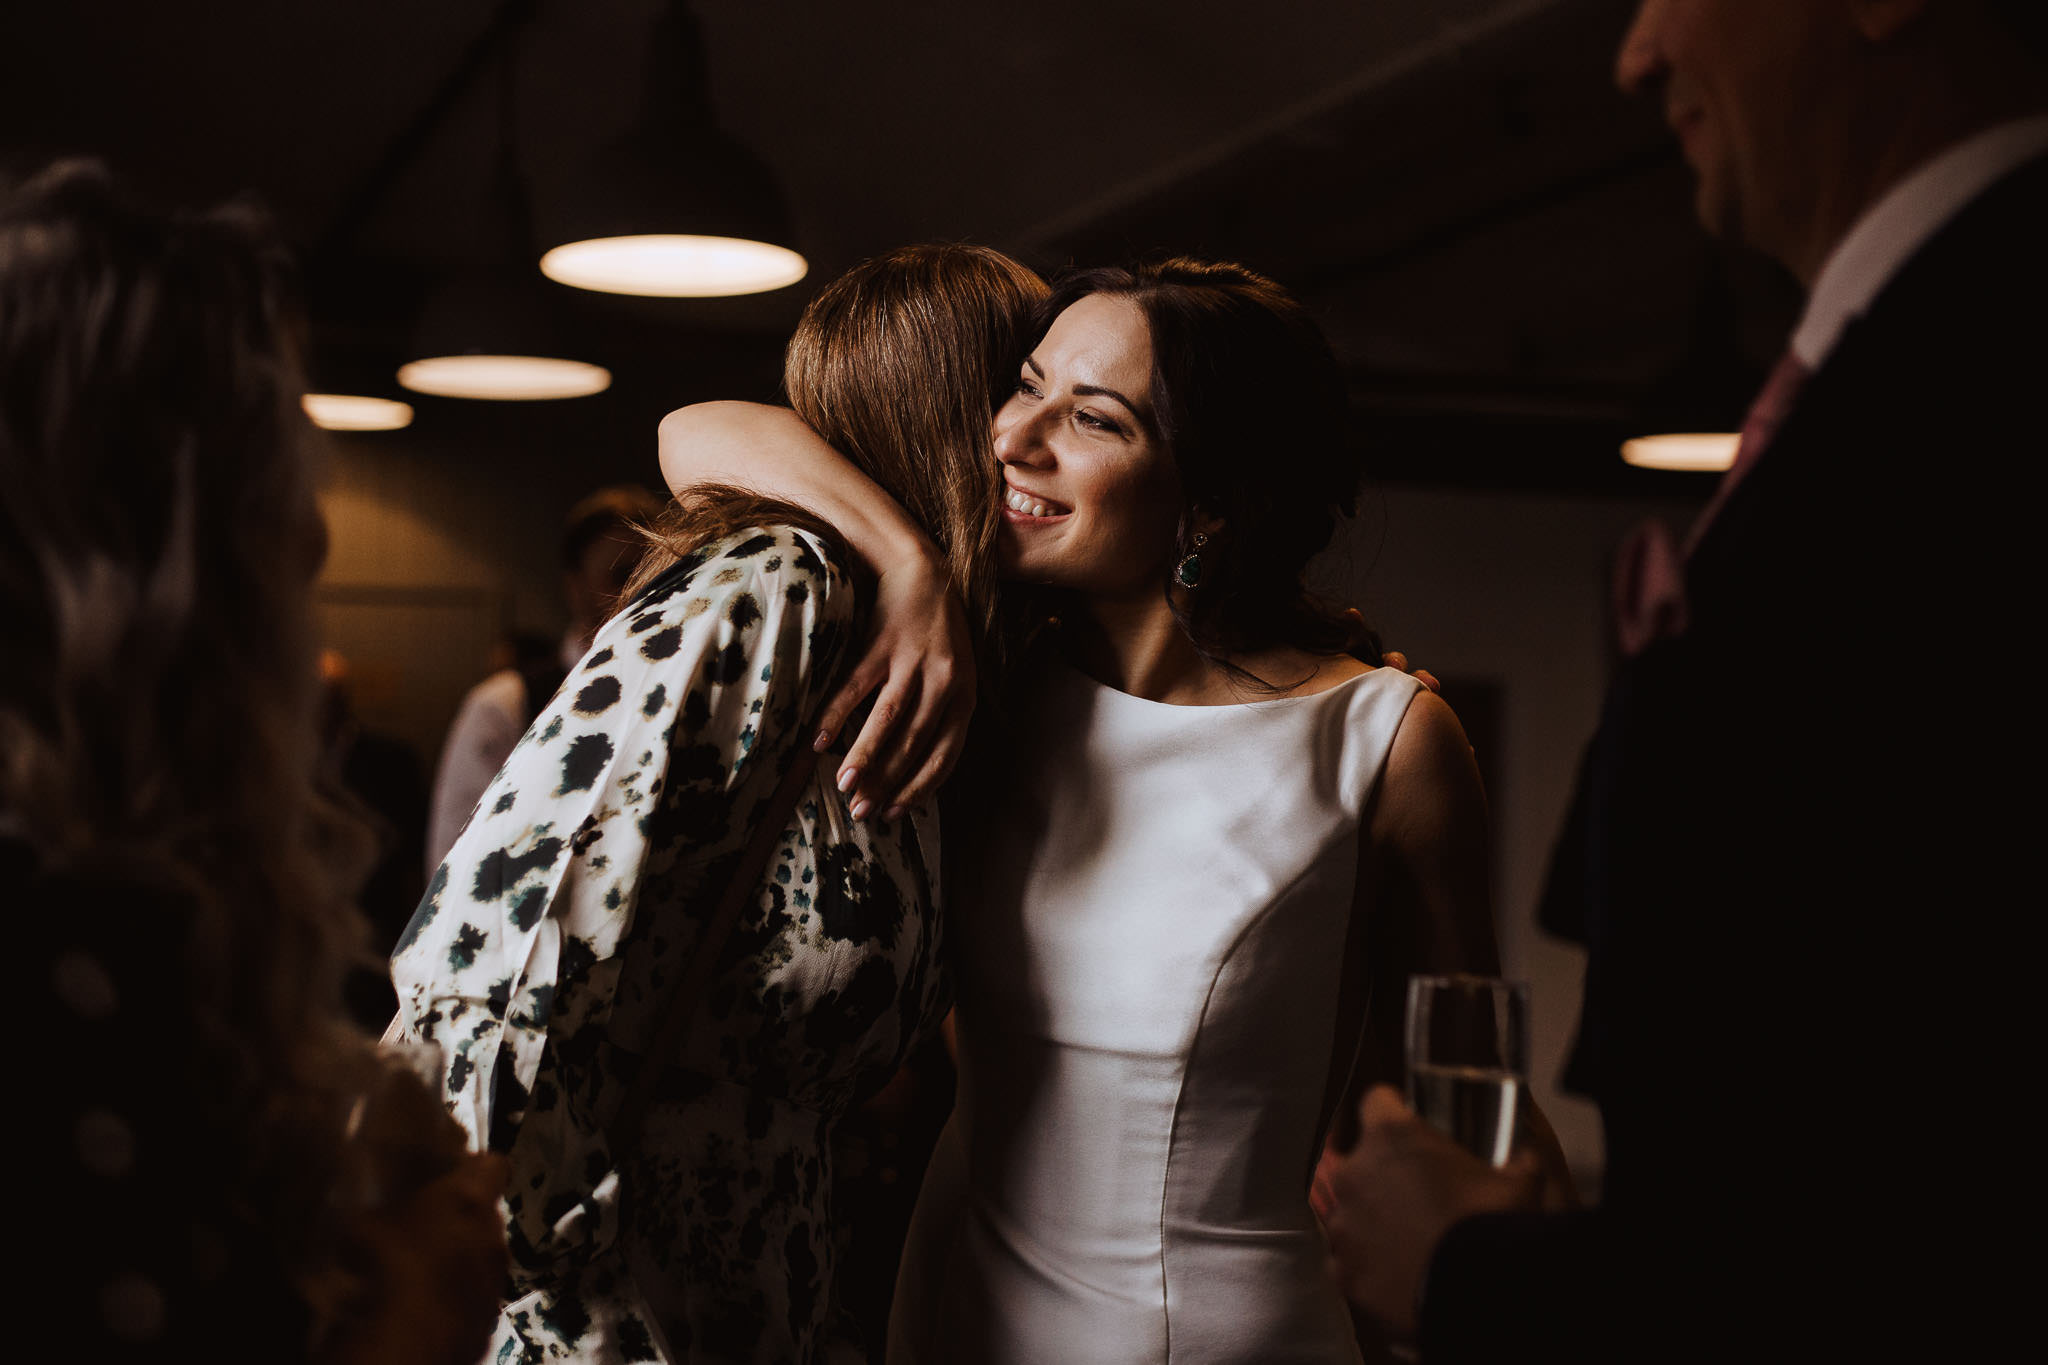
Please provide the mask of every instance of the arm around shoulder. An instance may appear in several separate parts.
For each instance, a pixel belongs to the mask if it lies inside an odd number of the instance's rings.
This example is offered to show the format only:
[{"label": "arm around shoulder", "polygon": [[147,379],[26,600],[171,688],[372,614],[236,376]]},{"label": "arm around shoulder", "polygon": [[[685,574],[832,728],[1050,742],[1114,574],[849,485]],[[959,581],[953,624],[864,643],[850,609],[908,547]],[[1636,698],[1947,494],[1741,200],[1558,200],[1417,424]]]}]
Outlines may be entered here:
[{"label": "arm around shoulder", "polygon": [[784,500],[813,511],[840,531],[854,551],[879,575],[911,562],[929,565],[940,559],[929,539],[883,489],[823,439],[790,409],[741,401],[711,401],[674,410],[661,420],[659,431],[659,456],[664,479],[678,495],[703,484],[735,486]]},{"label": "arm around shoulder", "polygon": [[872,694],[876,703],[836,780],[856,786],[855,811],[893,811],[929,796],[948,773],[962,748],[975,697],[973,642],[944,557],[921,528],[882,489],[788,409],[737,402],[695,404],[668,414],[660,428],[661,461],[667,482],[678,494],[705,484],[735,484],[806,508],[829,522],[876,575],[876,599],[867,649],[821,716],[819,745],[838,734],[848,717]]},{"label": "arm around shoulder", "polygon": [[761,488],[747,477],[758,472],[746,455],[753,446],[796,447],[812,441],[829,454],[830,448],[789,408],[734,400],[716,400],[692,404],[672,411],[661,420],[658,430],[659,458],[664,477],[672,491],[680,492],[693,486],[715,483]]}]

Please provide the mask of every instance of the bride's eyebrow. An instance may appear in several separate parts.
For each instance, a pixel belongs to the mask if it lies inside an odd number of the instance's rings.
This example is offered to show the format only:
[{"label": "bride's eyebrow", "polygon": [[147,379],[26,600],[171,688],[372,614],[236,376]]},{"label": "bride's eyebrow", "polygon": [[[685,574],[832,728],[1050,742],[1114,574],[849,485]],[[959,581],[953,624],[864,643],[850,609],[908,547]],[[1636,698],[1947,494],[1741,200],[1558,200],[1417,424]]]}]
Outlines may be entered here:
[{"label": "bride's eyebrow", "polygon": [[[1146,412],[1130,399],[1118,391],[1108,387],[1083,384],[1071,385],[1071,392],[1080,396],[1100,396],[1108,398],[1123,406],[1147,433],[1156,434],[1154,426]],[[1024,365],[1043,382],[1046,373],[1034,356],[1026,356]]]},{"label": "bride's eyebrow", "polygon": [[1151,423],[1144,411],[1130,399],[1114,389],[1096,385],[1077,384],[1070,387],[1073,393],[1082,396],[1100,396],[1108,398],[1123,406],[1139,424],[1147,430],[1151,431]]}]

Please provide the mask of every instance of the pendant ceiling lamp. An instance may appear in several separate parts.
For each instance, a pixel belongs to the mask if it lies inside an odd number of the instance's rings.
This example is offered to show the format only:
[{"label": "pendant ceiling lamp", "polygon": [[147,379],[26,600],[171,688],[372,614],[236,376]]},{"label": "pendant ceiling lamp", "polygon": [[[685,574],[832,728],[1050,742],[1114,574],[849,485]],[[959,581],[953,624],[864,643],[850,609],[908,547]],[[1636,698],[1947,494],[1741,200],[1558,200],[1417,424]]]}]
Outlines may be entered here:
[{"label": "pendant ceiling lamp", "polygon": [[775,178],[757,156],[718,127],[709,100],[701,29],[682,0],[672,0],[655,22],[648,49],[641,116],[631,130],[595,153],[543,203],[545,239],[557,244],[540,257],[541,272],[558,283],[600,292],[661,297],[710,297],[756,293],[793,285],[807,274],[807,261],[789,246],[788,213]]},{"label": "pendant ceiling lamp", "polygon": [[428,295],[415,330],[410,361],[398,367],[397,382],[408,390],[436,396],[491,401],[532,401],[574,398],[602,392],[610,386],[611,374],[601,366],[560,355],[560,328],[544,286],[523,265],[532,259],[534,238],[532,205],[516,143],[517,116],[512,44],[507,44],[500,58],[498,153],[488,212],[501,249],[485,256],[498,264],[475,267],[443,282]]},{"label": "pendant ceiling lamp", "polygon": [[1626,420],[1641,436],[1621,442],[1619,454],[1626,465],[1642,469],[1688,473],[1723,473],[1734,466],[1741,438],[1731,427],[1741,421],[1804,300],[1795,283],[1775,266],[1701,240],[1699,272],[1682,341],[1638,395]]},{"label": "pendant ceiling lamp", "polygon": [[[411,405],[390,396],[393,354],[363,331],[343,322],[331,322],[311,328],[303,354],[306,388],[300,405],[314,426],[324,430],[362,433],[400,430],[412,424],[416,413]],[[318,281],[324,294],[331,294],[336,286],[332,278]],[[309,276],[308,295],[314,294],[314,278]]]},{"label": "pendant ceiling lamp", "polygon": [[493,401],[530,401],[583,397],[605,391],[612,381],[609,371],[598,365],[561,358],[518,354],[466,353],[426,357],[406,364],[398,372],[398,381],[406,388],[426,395]]},{"label": "pendant ceiling lamp", "polygon": [[410,426],[414,416],[414,409],[404,402],[367,395],[310,392],[302,396],[302,407],[315,426],[326,430],[356,432],[397,430]]},{"label": "pendant ceiling lamp", "polygon": [[517,268],[471,271],[444,282],[429,295],[414,333],[413,359],[398,368],[397,382],[409,390],[435,396],[494,401],[536,401],[582,397],[606,390],[612,375],[599,365],[559,356],[559,328],[539,283]]},{"label": "pendant ceiling lamp", "polygon": [[1718,472],[1728,470],[1734,462],[1739,436],[1731,433],[1674,433],[1635,438],[1624,442],[1620,450],[1624,462],[1634,467],[1675,471]]}]

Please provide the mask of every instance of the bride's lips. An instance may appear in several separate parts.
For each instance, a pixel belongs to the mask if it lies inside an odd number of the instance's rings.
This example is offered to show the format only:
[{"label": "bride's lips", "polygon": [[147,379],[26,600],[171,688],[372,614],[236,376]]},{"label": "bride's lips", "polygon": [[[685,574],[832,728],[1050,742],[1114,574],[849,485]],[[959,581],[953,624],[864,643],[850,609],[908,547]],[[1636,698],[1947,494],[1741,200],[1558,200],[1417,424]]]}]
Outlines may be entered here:
[{"label": "bride's lips", "polygon": [[1047,524],[1061,519],[1070,514],[1070,509],[1035,494],[1011,485],[1006,485],[1003,497],[1003,517],[1007,523],[1022,525]]}]

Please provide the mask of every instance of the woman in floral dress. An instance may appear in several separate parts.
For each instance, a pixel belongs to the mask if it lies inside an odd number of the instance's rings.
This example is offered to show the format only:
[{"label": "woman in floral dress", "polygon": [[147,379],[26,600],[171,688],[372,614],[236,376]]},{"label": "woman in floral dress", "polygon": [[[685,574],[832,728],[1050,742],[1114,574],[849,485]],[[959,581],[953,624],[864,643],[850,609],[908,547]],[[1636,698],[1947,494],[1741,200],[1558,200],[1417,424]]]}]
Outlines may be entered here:
[{"label": "woman in floral dress", "polygon": [[[649,1058],[657,1022],[785,776],[810,744],[825,703],[856,664],[872,580],[832,527],[799,509],[720,487],[671,508],[619,610],[507,761],[439,871],[392,961],[400,1007],[392,1036],[439,1043],[445,1056],[444,1099],[477,1144],[511,1156],[507,1205],[516,1295],[502,1312],[490,1360],[811,1361],[834,1341],[831,1126],[878,1087],[943,1013],[935,822],[921,814],[881,822],[833,783],[839,756],[807,778],[677,1049]],[[995,478],[988,419],[1042,283],[1001,254],[964,246],[903,249],[854,269],[810,305],[790,346],[785,380],[793,409],[909,509],[945,557],[930,570],[955,587],[984,640],[993,616]],[[605,1133],[642,1066],[661,1068],[631,1149],[612,1151]]]}]

